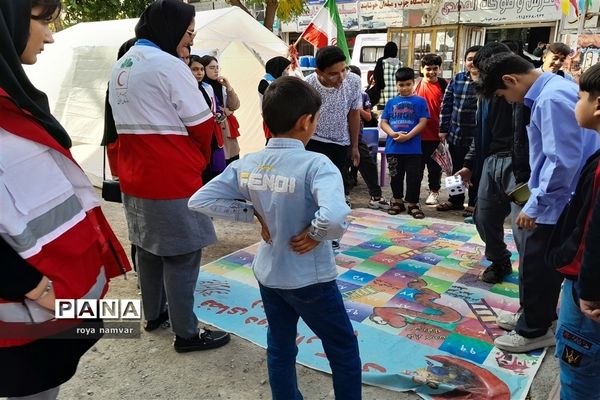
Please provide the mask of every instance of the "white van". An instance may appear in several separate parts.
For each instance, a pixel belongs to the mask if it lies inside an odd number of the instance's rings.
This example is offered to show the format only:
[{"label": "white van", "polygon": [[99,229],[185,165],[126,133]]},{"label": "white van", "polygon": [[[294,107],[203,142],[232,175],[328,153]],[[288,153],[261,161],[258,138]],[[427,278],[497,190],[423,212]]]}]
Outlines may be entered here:
[{"label": "white van", "polygon": [[368,84],[368,73],[374,69],[377,59],[383,56],[384,47],[387,42],[387,33],[377,33],[373,34],[359,34],[356,36],[351,59],[351,64],[359,67],[361,71],[362,84],[365,89]]}]

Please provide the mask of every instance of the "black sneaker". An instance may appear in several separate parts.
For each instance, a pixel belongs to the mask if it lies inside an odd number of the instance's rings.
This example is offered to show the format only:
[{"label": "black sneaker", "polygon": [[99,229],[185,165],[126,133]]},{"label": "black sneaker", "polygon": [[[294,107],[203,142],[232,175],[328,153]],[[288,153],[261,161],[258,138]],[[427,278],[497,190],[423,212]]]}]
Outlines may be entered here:
[{"label": "black sneaker", "polygon": [[340,248],[340,245],[339,241],[332,241],[332,246],[333,250],[336,250]]},{"label": "black sneaker", "polygon": [[175,351],[179,353],[206,350],[220,347],[226,345],[230,340],[230,334],[226,332],[221,331],[204,329],[198,336],[193,336],[192,338],[186,339],[179,336],[176,336],[174,344]]},{"label": "black sneaker", "polygon": [[500,263],[494,262],[481,274],[480,279],[484,282],[492,284],[501,283],[505,277],[512,273],[512,266],[510,261],[505,261]]},{"label": "black sneaker", "polygon": [[144,329],[149,332],[157,329],[162,326],[162,327],[167,328],[170,326],[169,319],[169,315],[168,310],[166,310],[161,313],[157,319],[151,320],[146,320],[145,322]]}]

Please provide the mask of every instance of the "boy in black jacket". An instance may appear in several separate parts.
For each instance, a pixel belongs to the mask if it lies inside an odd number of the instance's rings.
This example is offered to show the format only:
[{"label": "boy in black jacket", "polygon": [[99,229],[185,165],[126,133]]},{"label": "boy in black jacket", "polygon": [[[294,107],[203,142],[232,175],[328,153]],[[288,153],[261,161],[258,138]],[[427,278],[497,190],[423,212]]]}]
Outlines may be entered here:
[{"label": "boy in black jacket", "polygon": [[[600,399],[600,380],[597,375],[600,370],[600,289],[600,206],[600,199],[598,192],[600,185],[600,151],[596,151],[587,161],[582,170],[574,196],[570,203],[561,215],[552,238],[548,263],[555,267],[565,276],[556,337],[556,349],[555,356],[560,359],[561,398],[573,400],[586,399]],[[585,71],[581,78],[579,98],[575,110],[577,122],[582,127],[595,130],[600,133],[600,63]]]}]

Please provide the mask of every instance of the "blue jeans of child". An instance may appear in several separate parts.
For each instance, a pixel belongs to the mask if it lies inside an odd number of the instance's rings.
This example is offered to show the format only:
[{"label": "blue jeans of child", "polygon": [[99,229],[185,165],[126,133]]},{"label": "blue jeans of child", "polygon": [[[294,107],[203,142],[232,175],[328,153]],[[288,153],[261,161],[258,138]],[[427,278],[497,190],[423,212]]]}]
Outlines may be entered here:
[{"label": "blue jeans of child", "polygon": [[580,310],[578,298],[573,289],[574,282],[567,279],[564,282],[556,338],[556,349],[555,356],[559,359],[560,367],[560,379],[561,387],[560,396],[561,400],[600,400],[600,324],[586,317]]},{"label": "blue jeans of child", "polygon": [[320,283],[297,289],[275,289],[259,285],[265,313],[268,321],[267,346],[267,357],[268,371],[273,400],[302,400],[303,398],[298,388],[295,364],[298,351],[296,343],[298,318],[301,318],[321,340],[332,371],[333,385],[336,399],[353,400],[361,398],[361,365],[357,340],[335,281]]}]

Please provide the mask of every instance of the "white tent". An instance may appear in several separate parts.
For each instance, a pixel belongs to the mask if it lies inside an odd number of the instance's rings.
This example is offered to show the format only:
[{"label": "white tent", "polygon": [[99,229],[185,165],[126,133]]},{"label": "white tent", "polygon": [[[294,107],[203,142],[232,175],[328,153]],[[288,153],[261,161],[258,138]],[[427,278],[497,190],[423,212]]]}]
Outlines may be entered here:
[{"label": "white tent", "polygon": [[[102,150],[99,144],[103,135],[104,112],[104,100],[111,69],[116,60],[118,49],[123,42],[135,36],[134,29],[137,19],[81,23],[54,35],[55,43],[46,46],[35,65],[25,68],[33,84],[48,95],[52,112],[67,130],[74,142],[73,153],[95,185],[99,184],[102,174]],[[280,39],[249,15],[237,7],[221,9],[196,13],[196,34],[192,53],[204,54],[210,52],[218,57],[222,75],[228,78],[240,98],[241,106],[236,115],[240,123],[240,144],[243,154],[263,148],[265,142],[257,90],[258,83],[264,74],[264,63],[271,57],[287,54],[287,45]]]}]

